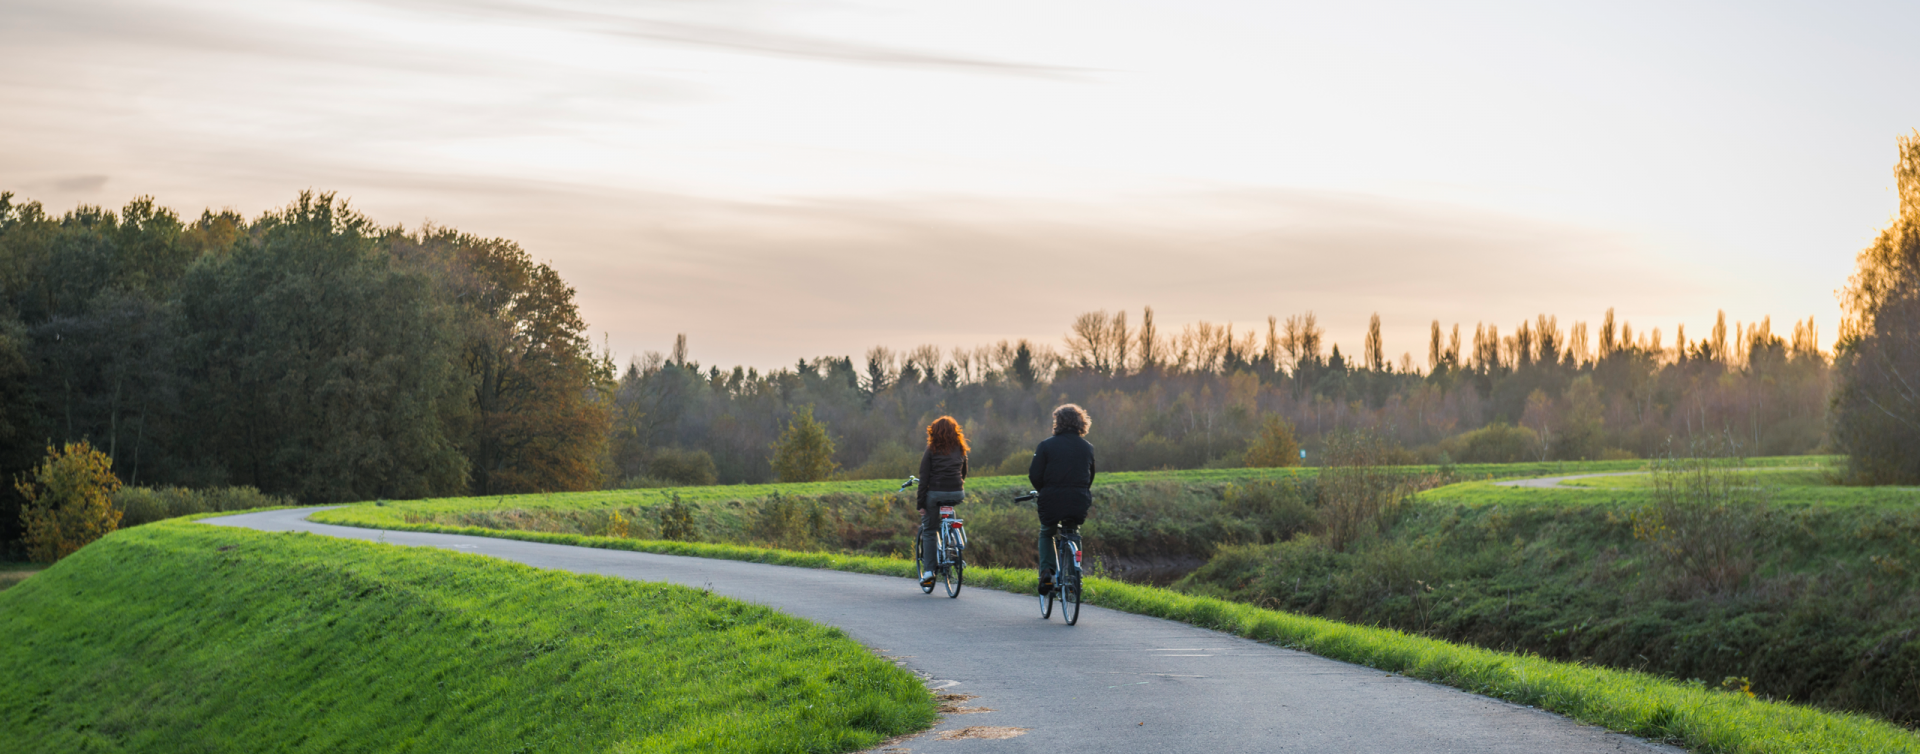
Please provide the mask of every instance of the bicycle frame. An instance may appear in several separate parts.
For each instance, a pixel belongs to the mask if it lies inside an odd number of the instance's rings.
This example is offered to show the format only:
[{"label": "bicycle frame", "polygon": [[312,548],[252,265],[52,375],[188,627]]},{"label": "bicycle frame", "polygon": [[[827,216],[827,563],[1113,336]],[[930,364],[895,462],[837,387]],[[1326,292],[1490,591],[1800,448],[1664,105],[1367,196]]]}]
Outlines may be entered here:
[{"label": "bicycle frame", "polygon": [[[1078,543],[1070,536],[1078,532],[1064,532],[1056,528],[1048,543],[1055,557],[1052,588],[1040,595],[1042,619],[1050,618],[1055,602],[1059,603],[1062,611],[1062,619],[1069,625],[1076,625],[1082,598],[1083,553]],[[1037,498],[1038,492],[1030,492],[1025,495],[1016,497],[1015,502],[1023,502]]]},{"label": "bicycle frame", "polygon": [[1072,565],[1069,575],[1081,572],[1081,550],[1077,542],[1067,538],[1063,535],[1054,536],[1055,543],[1056,563],[1063,566],[1070,557]]},{"label": "bicycle frame", "polygon": [[949,556],[949,546],[959,551],[964,551],[966,544],[964,521],[956,516],[952,506],[940,506],[938,511],[940,519],[936,529],[937,540],[940,548],[938,562],[944,565],[950,564]]},{"label": "bicycle frame", "polygon": [[[966,536],[963,520],[956,516],[953,505],[942,505],[937,508],[937,520],[934,529],[936,551],[933,560],[933,570],[937,580],[945,582],[948,597],[957,597],[964,582]],[[917,569],[927,562],[923,549],[925,545],[924,530],[915,535],[915,560]],[[911,477],[900,488],[904,490],[918,483],[917,478]],[[922,592],[931,593],[933,588],[929,582],[922,582]]]}]

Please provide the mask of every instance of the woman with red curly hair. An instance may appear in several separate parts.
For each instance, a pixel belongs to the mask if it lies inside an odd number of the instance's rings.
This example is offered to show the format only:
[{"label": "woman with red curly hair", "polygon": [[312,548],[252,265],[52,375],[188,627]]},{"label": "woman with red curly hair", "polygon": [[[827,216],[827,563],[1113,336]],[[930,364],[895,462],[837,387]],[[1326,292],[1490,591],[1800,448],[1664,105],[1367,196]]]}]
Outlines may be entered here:
[{"label": "woman with red curly hair", "polygon": [[952,416],[941,416],[927,427],[927,447],[919,465],[918,506],[922,514],[922,522],[919,534],[924,555],[921,577],[922,587],[931,587],[934,582],[934,568],[937,561],[937,531],[939,506],[956,504],[964,499],[964,481],[968,472],[968,446],[959,424]]}]

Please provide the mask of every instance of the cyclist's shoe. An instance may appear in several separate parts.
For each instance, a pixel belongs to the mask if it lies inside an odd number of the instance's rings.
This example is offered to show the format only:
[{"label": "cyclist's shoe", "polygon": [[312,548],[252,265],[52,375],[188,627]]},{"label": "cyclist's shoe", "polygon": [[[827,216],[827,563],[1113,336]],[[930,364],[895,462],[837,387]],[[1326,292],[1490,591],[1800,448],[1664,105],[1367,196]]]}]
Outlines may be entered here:
[{"label": "cyclist's shoe", "polygon": [[1037,589],[1037,593],[1044,596],[1053,590],[1053,579],[1051,573],[1044,573],[1040,575]]},{"label": "cyclist's shoe", "polygon": [[920,584],[923,588],[927,587],[931,587],[936,583],[935,573],[932,571],[922,571]]}]

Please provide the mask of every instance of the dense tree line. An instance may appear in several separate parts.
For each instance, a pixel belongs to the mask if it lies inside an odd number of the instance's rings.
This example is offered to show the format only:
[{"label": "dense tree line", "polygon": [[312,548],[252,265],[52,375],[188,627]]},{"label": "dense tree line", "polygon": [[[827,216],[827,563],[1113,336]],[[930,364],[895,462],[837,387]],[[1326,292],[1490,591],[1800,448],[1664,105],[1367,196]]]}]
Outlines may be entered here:
[{"label": "dense tree line", "polygon": [[[331,195],[306,193],[287,206],[250,220],[231,212],[207,212],[189,222],[143,198],[116,212],[85,206],[55,217],[36,204],[0,193],[0,470],[12,477],[34,466],[50,445],[86,440],[110,459],[115,473],[130,485],[243,485],[312,502],[451,494],[594,488],[604,479],[612,371],[605,357],[593,354],[569,289],[554,271],[511,243],[429,227],[415,232],[377,226]],[[0,541],[18,539],[18,494],[6,498]]]},{"label": "dense tree line", "polygon": [[1744,454],[1793,454],[1813,451],[1825,444],[1830,365],[1810,321],[1796,322],[1787,338],[1773,333],[1771,323],[1717,323],[1706,338],[1665,341],[1659,329],[1638,331],[1608,311],[1596,329],[1544,315],[1516,325],[1509,336],[1482,322],[1465,343],[1459,327],[1432,323],[1426,370],[1416,369],[1410,354],[1388,360],[1375,316],[1357,359],[1330,345],[1314,314],[1270,319],[1264,333],[1201,322],[1164,334],[1147,308],[1133,327],[1127,313],[1088,312],[1073,322],[1060,347],[1023,341],[970,349],[871,349],[859,365],[850,357],[823,357],[771,372],[702,365],[688,358],[684,336],[671,354],[648,353],[625,368],[614,400],[616,469],[628,484],[684,481],[694,472],[723,482],[776,480],[768,451],[796,410],[829,428],[841,473],[859,477],[905,476],[913,468],[923,426],[942,413],[965,423],[978,468],[1023,471],[1025,454],[1044,434],[1052,405],[1076,401],[1093,411],[1103,470],[1239,466],[1273,454],[1267,436],[1275,419],[1288,424],[1312,457],[1339,430],[1365,429],[1400,446],[1399,460],[1476,462],[1649,456],[1664,453],[1670,441],[1710,436],[1732,440]]}]

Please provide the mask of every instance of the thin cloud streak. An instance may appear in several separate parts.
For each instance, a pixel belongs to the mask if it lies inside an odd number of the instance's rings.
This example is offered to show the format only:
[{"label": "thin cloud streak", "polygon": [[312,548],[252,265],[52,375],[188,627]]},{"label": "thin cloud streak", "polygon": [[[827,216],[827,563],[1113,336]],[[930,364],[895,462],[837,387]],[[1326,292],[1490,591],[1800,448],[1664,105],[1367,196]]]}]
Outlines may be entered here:
[{"label": "thin cloud streak", "polygon": [[[767,3],[719,3],[716,11],[698,12],[700,7],[679,3],[587,3],[589,7],[616,8],[621,12],[582,9],[580,3],[451,3],[432,1],[388,0],[376,6],[439,13],[452,12],[515,24],[566,28],[593,34],[784,58],[885,67],[940,69],[970,73],[1063,79],[1074,79],[1097,70],[1078,67],[1038,64],[898,48],[777,30],[765,22],[746,21],[743,16],[763,17],[795,9],[791,5]],[[700,22],[658,17],[663,15],[686,14],[690,9],[716,20]],[[742,8],[754,8],[757,13],[739,13]]]},{"label": "thin cloud streak", "polygon": [[746,30],[663,22],[630,20],[622,22],[625,28],[603,32],[621,36],[802,59],[884,66],[945,69],[967,72],[1063,79],[1074,79],[1095,71],[1089,69],[1040,65],[930,54],[861,45],[832,40]]}]

